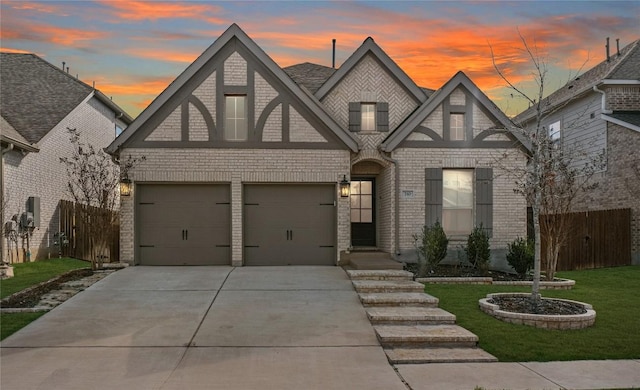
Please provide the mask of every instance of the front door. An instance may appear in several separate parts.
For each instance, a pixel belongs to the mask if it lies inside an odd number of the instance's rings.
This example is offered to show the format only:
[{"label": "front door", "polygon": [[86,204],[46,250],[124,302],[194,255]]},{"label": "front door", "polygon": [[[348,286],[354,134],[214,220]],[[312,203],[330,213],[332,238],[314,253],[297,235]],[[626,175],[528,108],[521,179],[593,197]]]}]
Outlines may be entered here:
[{"label": "front door", "polygon": [[351,203],[351,234],[353,247],[376,247],[375,214],[375,181],[371,178],[356,178],[351,181],[350,197]]}]

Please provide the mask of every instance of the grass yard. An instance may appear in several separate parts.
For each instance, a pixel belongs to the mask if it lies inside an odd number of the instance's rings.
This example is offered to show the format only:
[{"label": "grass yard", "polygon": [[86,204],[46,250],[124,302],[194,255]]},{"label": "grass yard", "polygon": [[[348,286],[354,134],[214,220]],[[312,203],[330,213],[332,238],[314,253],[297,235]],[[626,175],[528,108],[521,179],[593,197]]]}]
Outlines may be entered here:
[{"label": "grass yard", "polygon": [[[26,263],[14,264],[14,277],[12,278],[0,281],[0,299],[8,296],[14,293],[48,280],[66,272],[76,269],[90,267],[90,263],[84,261],[68,258],[63,258]],[[0,313],[0,340],[4,339],[43,315],[44,311],[39,313]]]},{"label": "grass yard", "polygon": [[42,282],[46,281],[66,272],[76,269],[83,268],[88,268],[92,265],[88,262],[70,258],[45,260],[28,263],[20,263],[14,265],[14,277],[0,282],[0,300],[12,294]]},{"label": "grass yard", "polygon": [[475,333],[480,338],[480,347],[497,357],[501,362],[528,361],[551,361],[605,359],[640,359],[640,274],[640,266],[621,267],[581,271],[559,272],[557,276],[576,280],[576,284],[572,290],[541,290],[543,297],[552,297],[576,300],[591,304],[597,312],[595,325],[587,329],[562,331],[538,329],[533,327],[511,324],[500,321],[482,312],[478,306],[478,301],[489,293],[504,292],[529,292],[530,288],[524,287],[469,285],[427,285],[424,291],[440,299],[440,307],[456,315],[458,324]]}]

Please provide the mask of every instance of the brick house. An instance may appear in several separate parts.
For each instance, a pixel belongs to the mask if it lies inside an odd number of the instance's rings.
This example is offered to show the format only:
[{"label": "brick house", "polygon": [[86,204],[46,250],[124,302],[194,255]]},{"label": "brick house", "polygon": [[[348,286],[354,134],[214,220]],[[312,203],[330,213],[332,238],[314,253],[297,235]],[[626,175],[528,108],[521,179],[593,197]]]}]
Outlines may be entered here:
[{"label": "brick house", "polygon": [[[3,225],[15,215],[19,216],[35,208],[39,209],[39,216],[35,213],[33,235],[29,238],[31,260],[57,256],[58,248],[54,246],[54,236],[59,230],[59,218],[58,207],[60,199],[69,199],[67,192],[67,177],[65,169],[58,158],[71,155],[72,149],[67,128],[75,128],[81,133],[82,141],[103,149],[115,139],[117,129],[124,129],[133,119],[102,93],[33,54],[0,53],[0,79],[1,85],[0,122],[2,155],[0,171],[3,208],[1,218]],[[8,262],[8,242],[2,237],[2,257]],[[19,261],[23,260],[23,241],[19,240]]]},{"label": "brick house", "polygon": [[463,242],[474,225],[482,224],[490,231],[495,265],[503,262],[506,243],[526,234],[526,205],[524,199],[513,192],[513,181],[491,164],[508,148],[512,164],[523,167],[526,161],[524,144],[510,131],[511,121],[460,71],[437,91],[419,88],[370,37],[338,69],[307,63],[281,68],[234,23],[162,93],[108,148],[109,153],[147,158],[130,173],[134,184],[133,196],[121,198],[121,261],[137,264],[226,264],[237,265],[337,264],[352,250],[377,250],[399,260],[415,260],[414,235],[426,224],[441,220],[452,239],[451,250]]},{"label": "brick house", "polygon": [[[640,49],[639,39],[610,55],[607,47],[607,59],[577,77],[547,97],[543,102],[546,106],[541,124],[551,131],[564,146],[574,147],[587,158],[595,154],[604,152],[606,157],[604,169],[595,175],[594,181],[599,184],[596,189],[580,196],[575,203],[573,212],[627,208],[631,208],[631,260],[633,264],[640,264]],[[514,121],[526,128],[534,125],[534,109],[530,108],[515,117]]]}]

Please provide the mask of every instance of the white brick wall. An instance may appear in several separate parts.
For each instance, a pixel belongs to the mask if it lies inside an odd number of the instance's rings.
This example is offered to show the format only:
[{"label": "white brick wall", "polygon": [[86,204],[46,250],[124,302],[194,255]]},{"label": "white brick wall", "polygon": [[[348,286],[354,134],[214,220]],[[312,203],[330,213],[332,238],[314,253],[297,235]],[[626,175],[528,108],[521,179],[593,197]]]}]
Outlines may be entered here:
[{"label": "white brick wall", "polygon": [[155,130],[146,137],[145,141],[177,141],[181,140],[181,106],[178,106]]},{"label": "white brick wall", "polygon": [[450,104],[453,105],[465,105],[466,101],[466,96],[464,92],[461,88],[456,88],[450,95]]},{"label": "white brick wall", "polygon": [[296,111],[294,107],[290,106],[289,111],[289,120],[290,142],[327,142],[327,140],[315,130],[313,126]]},{"label": "white brick wall", "polygon": [[423,121],[422,126],[430,129],[434,131],[441,137],[443,136],[443,108],[441,104]]},{"label": "white brick wall", "polygon": [[194,90],[193,95],[199,99],[205,106],[211,115],[215,124],[216,118],[215,114],[216,110],[216,71],[213,71],[211,75],[199,86]]},{"label": "white brick wall", "polygon": [[266,121],[263,129],[262,140],[264,142],[282,142],[282,104],[279,104],[271,113]]},{"label": "white brick wall", "polygon": [[[41,227],[35,230],[30,240],[31,259],[40,259],[58,255],[58,248],[53,246],[54,234],[59,231],[58,203],[60,199],[72,200],[66,191],[68,181],[65,168],[59,159],[71,155],[72,151],[67,128],[76,128],[80,133],[82,142],[93,145],[98,149],[108,146],[115,137],[115,114],[94,97],[82,103],[49,132],[37,145],[40,150],[38,153],[30,153],[23,156],[20,152],[12,151],[3,155],[5,188],[4,198],[8,204],[2,222],[8,221],[13,214],[20,214],[25,211],[27,198],[31,196],[40,197],[41,217]],[[6,259],[6,242],[3,237],[3,259]]]},{"label": "white brick wall", "polygon": [[[232,263],[236,265],[242,265],[242,185],[249,183],[336,183],[336,198],[338,202],[338,246],[336,255],[349,247],[350,239],[349,204],[348,198],[339,198],[337,183],[350,171],[350,152],[346,150],[304,150],[282,149],[125,149],[122,156],[129,154],[135,157],[145,156],[146,160],[134,169],[130,176],[136,183],[147,182],[179,183],[190,182],[231,183]],[[121,237],[121,261],[132,263],[134,259],[134,241],[132,232],[134,224],[133,207],[134,196],[122,198]]]},{"label": "white brick wall", "polygon": [[224,81],[225,85],[243,86],[247,86],[247,63],[241,55],[235,52],[227,58],[224,64]]}]

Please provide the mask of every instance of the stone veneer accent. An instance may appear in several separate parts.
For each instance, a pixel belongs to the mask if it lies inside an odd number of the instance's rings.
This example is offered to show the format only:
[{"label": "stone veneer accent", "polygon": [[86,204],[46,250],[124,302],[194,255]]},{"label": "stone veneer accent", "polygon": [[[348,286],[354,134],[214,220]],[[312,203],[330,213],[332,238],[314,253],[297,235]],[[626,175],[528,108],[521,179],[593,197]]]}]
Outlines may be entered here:
[{"label": "stone veneer accent", "polygon": [[[121,156],[143,157],[147,159],[133,170],[130,176],[135,183],[153,182],[158,183],[231,183],[231,207],[232,265],[239,266],[243,264],[243,224],[242,188],[244,184],[255,183],[335,183],[337,204],[337,236],[336,261],[339,257],[339,251],[348,249],[350,242],[349,199],[339,197],[337,184],[350,170],[350,152],[346,150],[255,149],[208,149],[150,148],[146,149],[125,149]],[[134,228],[135,224],[133,208],[135,194],[121,200],[121,261],[132,264],[134,260]]]}]

